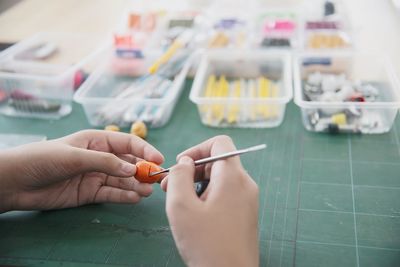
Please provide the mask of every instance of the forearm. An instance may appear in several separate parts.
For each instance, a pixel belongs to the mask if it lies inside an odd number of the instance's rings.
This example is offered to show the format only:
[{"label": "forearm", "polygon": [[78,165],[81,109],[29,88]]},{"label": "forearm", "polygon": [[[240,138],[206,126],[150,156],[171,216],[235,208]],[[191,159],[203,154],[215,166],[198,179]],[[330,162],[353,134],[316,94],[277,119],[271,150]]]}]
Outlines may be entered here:
[{"label": "forearm", "polygon": [[14,158],[14,154],[12,150],[8,150],[4,151],[0,151],[0,213],[12,210],[12,201],[15,196],[14,187],[11,182],[12,182],[14,170],[13,169],[13,164],[17,164]]},{"label": "forearm", "polygon": [[238,253],[240,254],[219,255],[215,258],[207,258],[203,259],[198,262],[191,262],[190,260],[186,261],[186,265],[193,267],[202,267],[207,266],[211,267],[216,266],[222,267],[226,266],[227,267],[240,267],[244,266],[249,267],[259,267],[259,255],[254,253],[246,254],[243,252]]}]

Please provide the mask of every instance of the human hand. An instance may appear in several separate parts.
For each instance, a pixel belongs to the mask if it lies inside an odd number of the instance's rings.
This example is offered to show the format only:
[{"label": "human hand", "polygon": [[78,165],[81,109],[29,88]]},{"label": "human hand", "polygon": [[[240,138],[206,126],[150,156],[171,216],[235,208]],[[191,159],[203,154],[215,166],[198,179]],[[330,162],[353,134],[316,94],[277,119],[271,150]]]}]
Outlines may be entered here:
[{"label": "human hand", "polygon": [[133,177],[136,172],[135,162],[142,159],[161,164],[165,158],[152,146],[136,136],[122,133],[93,130],[86,130],[58,139],[30,144],[0,152],[0,212],[12,210],[56,209],[79,206],[91,203],[113,202],[118,203],[137,203],[142,198],[152,194],[152,185],[140,183]]},{"label": "human hand", "polygon": [[[258,188],[256,184],[242,167],[239,157],[234,157],[214,162],[203,167],[195,167],[193,161],[202,158],[217,155],[235,150],[232,140],[225,136],[219,136],[208,140],[178,155],[178,164],[173,167],[166,178],[162,182],[163,189],[167,191],[166,210],[176,244],[184,261],[190,266],[258,266],[259,259],[258,248]],[[204,179],[209,178],[210,182],[206,190],[199,199],[196,194],[193,184],[195,179]]]}]

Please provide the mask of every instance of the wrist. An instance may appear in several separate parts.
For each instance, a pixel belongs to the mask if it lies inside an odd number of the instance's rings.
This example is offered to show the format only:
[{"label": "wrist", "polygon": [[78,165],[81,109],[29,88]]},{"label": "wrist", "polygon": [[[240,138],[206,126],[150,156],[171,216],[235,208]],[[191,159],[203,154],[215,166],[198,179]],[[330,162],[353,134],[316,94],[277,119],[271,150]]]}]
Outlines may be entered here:
[{"label": "wrist", "polygon": [[255,267],[259,266],[259,261],[258,246],[255,246],[258,248],[253,251],[251,251],[244,249],[238,249],[234,254],[233,250],[225,251],[227,250],[220,250],[216,249],[211,252],[210,251],[202,253],[196,255],[200,257],[193,257],[192,259],[184,258],[186,264],[191,267],[211,267],[215,266],[224,267],[239,267],[243,266],[250,267]]},{"label": "wrist", "polygon": [[188,262],[187,265],[193,267],[211,267],[215,266],[222,267],[226,266],[227,267],[240,267],[244,266],[249,267],[255,267],[259,266],[258,264],[258,260],[244,257],[243,258],[239,257],[236,257],[229,259],[230,255],[225,258],[221,258],[213,260],[211,259],[194,263],[192,263]]},{"label": "wrist", "polygon": [[12,206],[13,199],[15,196],[14,187],[11,182],[13,178],[12,177],[12,166],[12,162],[16,162],[12,158],[12,153],[9,151],[2,151],[0,154],[0,213],[6,212],[12,210],[13,204]]},{"label": "wrist", "polygon": [[0,195],[0,214],[6,212],[11,211],[12,209],[12,204],[11,197],[12,199],[12,194],[6,193],[8,192],[3,192],[3,190],[1,190]]}]

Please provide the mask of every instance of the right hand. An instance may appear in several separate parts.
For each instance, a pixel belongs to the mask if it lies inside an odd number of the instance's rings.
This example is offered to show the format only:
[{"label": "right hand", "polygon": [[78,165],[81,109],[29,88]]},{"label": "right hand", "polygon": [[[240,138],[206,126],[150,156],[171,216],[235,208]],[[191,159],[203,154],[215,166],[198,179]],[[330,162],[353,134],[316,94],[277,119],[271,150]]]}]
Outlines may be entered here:
[{"label": "right hand", "polygon": [[[217,155],[235,150],[235,146],[230,138],[226,136],[218,136],[185,151],[178,156],[178,164],[173,167],[166,178],[162,182],[161,187],[167,191],[166,210],[172,233],[179,251],[186,264],[190,266],[258,266],[259,261],[258,238],[258,188],[256,184],[242,167],[239,157],[233,157],[203,166],[195,167],[193,161],[202,158]],[[206,190],[200,198],[196,195],[193,184],[196,173],[201,175],[200,179],[209,178],[210,182]]]}]

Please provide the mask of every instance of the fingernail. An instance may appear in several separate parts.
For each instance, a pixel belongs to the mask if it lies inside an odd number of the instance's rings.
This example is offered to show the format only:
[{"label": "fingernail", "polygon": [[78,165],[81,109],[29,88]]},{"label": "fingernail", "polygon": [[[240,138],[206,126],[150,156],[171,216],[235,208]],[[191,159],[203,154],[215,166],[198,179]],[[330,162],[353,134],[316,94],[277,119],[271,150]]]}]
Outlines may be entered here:
[{"label": "fingernail", "polygon": [[122,170],[124,173],[131,174],[133,175],[135,171],[135,166],[131,164],[127,163],[123,163],[122,166]]},{"label": "fingernail", "polygon": [[176,157],[176,161],[179,162],[179,161],[182,156],[182,154],[178,154]]}]

